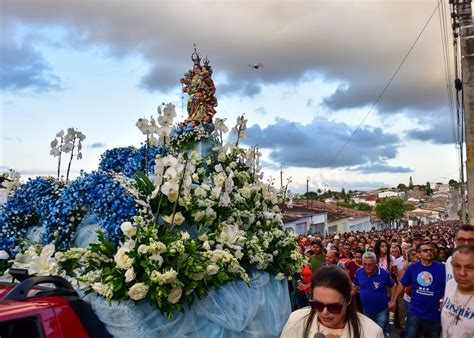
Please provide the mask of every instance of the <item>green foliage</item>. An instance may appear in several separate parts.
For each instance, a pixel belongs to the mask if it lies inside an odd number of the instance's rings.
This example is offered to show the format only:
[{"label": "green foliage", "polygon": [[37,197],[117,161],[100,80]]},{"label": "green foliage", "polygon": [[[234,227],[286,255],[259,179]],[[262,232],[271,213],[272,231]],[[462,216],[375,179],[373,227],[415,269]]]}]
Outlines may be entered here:
[{"label": "green foliage", "polygon": [[425,191],[428,196],[432,195],[433,191],[431,188],[430,182],[427,182],[424,191],[425,189]]},{"label": "green foliage", "polygon": [[346,199],[344,200],[339,202],[338,204],[339,206],[353,209],[363,211],[368,211],[368,212],[372,211],[372,207],[368,204],[364,203],[357,203],[352,200],[348,200]]},{"label": "green foliage", "polygon": [[453,179],[450,179],[448,183],[450,187],[452,187],[456,189],[458,189],[460,187],[460,183]]},{"label": "green foliage", "polygon": [[407,191],[408,189],[408,188],[405,184],[401,183],[399,185],[398,183],[397,189],[404,191]]},{"label": "green foliage", "polygon": [[386,198],[381,201],[376,205],[375,210],[377,217],[381,219],[386,223],[390,225],[394,221],[401,219],[404,215],[406,209],[406,205],[403,199],[397,198]]}]

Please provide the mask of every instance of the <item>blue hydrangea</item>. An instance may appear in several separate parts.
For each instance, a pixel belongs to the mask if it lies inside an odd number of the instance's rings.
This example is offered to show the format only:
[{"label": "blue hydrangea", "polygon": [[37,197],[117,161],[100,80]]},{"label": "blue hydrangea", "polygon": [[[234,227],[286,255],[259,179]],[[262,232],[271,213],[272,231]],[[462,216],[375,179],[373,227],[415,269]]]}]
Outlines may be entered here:
[{"label": "blue hydrangea", "polygon": [[[144,145],[138,149],[134,147],[124,147],[107,150],[101,155],[101,159],[99,165],[99,170],[116,173],[121,173],[126,176],[132,178],[140,171],[145,172],[146,152],[146,146]],[[154,173],[154,166],[156,155],[164,156],[166,152],[165,148],[160,146],[156,147],[152,146],[147,150],[149,151],[148,160],[148,173]]]},{"label": "blue hydrangea", "polygon": [[7,201],[0,214],[0,249],[12,252],[16,246],[20,243],[21,238],[25,235],[28,228],[35,225],[40,225],[47,226],[49,221],[50,207],[55,204],[59,198],[63,183],[51,178],[38,177],[30,180],[19,188]]},{"label": "blue hydrangea", "polygon": [[[61,193],[61,197],[52,208],[51,217],[51,221],[44,236],[43,242],[48,243],[55,239],[57,247],[62,249],[68,247],[72,240],[76,229],[86,214],[91,213],[97,215],[97,219],[106,236],[117,243],[122,237],[120,226],[121,222],[129,221],[139,213],[133,196],[128,193],[115,179],[102,172],[92,172],[83,175],[66,186]],[[57,238],[54,237],[57,230]]]},{"label": "blue hydrangea", "polygon": [[8,199],[4,209],[0,212],[0,249],[13,253],[30,226],[41,225],[44,229],[43,244],[54,242],[59,249],[67,249],[74,237],[75,231],[86,214],[95,214],[100,226],[104,231],[107,237],[117,243],[123,238],[119,227],[123,221],[131,221],[134,216],[138,215],[138,209],[133,196],[129,193],[109,174],[102,172],[85,173],[65,186],[53,178],[37,178],[28,182],[18,189],[14,195]]}]

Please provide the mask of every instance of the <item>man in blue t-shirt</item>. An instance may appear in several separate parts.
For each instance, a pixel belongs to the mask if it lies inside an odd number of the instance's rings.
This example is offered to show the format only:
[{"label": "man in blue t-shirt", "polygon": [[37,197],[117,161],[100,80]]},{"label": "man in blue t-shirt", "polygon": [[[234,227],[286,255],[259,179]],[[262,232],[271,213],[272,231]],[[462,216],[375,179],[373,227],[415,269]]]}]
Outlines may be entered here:
[{"label": "man in blue t-shirt", "polygon": [[392,293],[392,289],[395,284],[387,271],[378,267],[376,255],[372,252],[368,251],[362,255],[362,263],[363,267],[357,270],[353,282],[353,292],[359,291],[364,314],[376,322],[384,331],[385,335],[388,335],[388,312],[389,292]]},{"label": "man in blue t-shirt", "polygon": [[422,332],[425,338],[435,337],[439,338],[441,333],[440,302],[444,295],[445,285],[446,281],[444,264],[434,261],[435,253],[435,247],[429,242],[425,242],[417,247],[417,253],[420,261],[411,265],[407,269],[390,301],[389,306],[391,310],[395,308],[396,299],[405,287],[412,285],[411,301],[408,310],[406,324],[406,337],[411,338],[420,337]]}]

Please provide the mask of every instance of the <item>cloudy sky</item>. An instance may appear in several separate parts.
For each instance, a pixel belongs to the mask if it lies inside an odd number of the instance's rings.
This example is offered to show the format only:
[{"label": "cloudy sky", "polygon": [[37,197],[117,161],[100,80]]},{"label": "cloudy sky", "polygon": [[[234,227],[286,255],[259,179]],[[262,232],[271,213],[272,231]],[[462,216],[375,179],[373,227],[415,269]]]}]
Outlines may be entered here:
[{"label": "cloudy sky", "polygon": [[[459,178],[455,120],[448,96],[442,38],[443,22],[450,28],[448,1],[418,0],[243,1],[65,0],[0,0],[0,83],[1,137],[0,168],[15,168],[25,176],[56,174],[56,160],[49,155],[49,143],[60,129],[74,127],[86,134],[84,159],[73,163],[73,171],[96,169],[101,155],[106,149],[131,145],[138,146],[144,139],[134,124],[138,118],[155,114],[157,106],[163,102],[172,102],[177,106],[179,118],[186,117],[179,79],[192,64],[190,57],[194,42],[203,56],[207,55],[213,68],[219,103],[218,115],[234,122],[238,115],[246,113],[249,130],[245,145],[258,145],[264,155],[266,177],[280,178],[279,171],[283,166],[285,179],[291,176],[293,191],[303,191],[309,178],[310,190],[327,187],[333,189],[366,189],[407,184],[411,175],[415,183],[442,182]],[[248,65],[262,62],[263,68],[254,71]],[[452,61],[453,53],[449,39],[447,54]]]}]

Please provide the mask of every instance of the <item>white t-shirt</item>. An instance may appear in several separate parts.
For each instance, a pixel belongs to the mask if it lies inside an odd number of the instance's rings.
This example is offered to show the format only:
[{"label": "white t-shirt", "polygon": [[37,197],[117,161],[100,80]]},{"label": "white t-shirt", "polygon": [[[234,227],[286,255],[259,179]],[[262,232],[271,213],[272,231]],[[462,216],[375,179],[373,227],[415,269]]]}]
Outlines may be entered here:
[{"label": "white t-shirt", "polygon": [[403,256],[403,255],[399,257],[395,260],[395,262],[397,267],[397,271],[400,272],[402,270],[403,266],[406,261],[406,260]]},{"label": "white t-shirt", "polygon": [[452,279],[454,278],[452,268],[451,261],[452,263],[452,256],[450,256],[446,261],[445,265],[446,277],[446,286],[447,288],[447,283]]},{"label": "white t-shirt", "polygon": [[[299,338],[303,337],[306,319],[311,310],[311,307],[306,307],[293,312],[292,312],[284,328],[280,337],[283,338]],[[360,313],[358,313],[361,331],[360,337],[364,337],[383,338],[384,336],[382,329],[374,321]],[[319,332],[320,332],[326,335],[331,334],[341,338],[352,338],[349,334],[349,325],[347,325],[342,329],[331,329],[319,324]],[[309,333],[309,337],[313,337],[318,332],[317,315],[313,318],[313,322]]]},{"label": "white t-shirt", "polygon": [[447,283],[446,288],[443,306],[441,314],[442,334],[442,338],[470,338],[474,337],[474,293],[468,294],[464,294],[459,291],[456,281],[453,279]]}]

